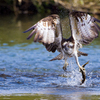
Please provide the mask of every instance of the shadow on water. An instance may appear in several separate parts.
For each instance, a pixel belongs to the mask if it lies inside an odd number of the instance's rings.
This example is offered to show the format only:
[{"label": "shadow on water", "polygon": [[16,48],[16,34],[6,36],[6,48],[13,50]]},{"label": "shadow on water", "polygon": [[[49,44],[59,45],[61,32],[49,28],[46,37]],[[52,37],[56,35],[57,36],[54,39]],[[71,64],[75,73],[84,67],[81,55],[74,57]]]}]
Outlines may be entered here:
[{"label": "shadow on water", "polygon": [[[26,33],[21,33],[25,30],[34,24],[39,20],[45,16],[38,15],[32,16],[27,16],[27,15],[16,18],[12,15],[8,16],[0,16],[0,68],[0,94],[3,95],[11,95],[11,97],[1,96],[1,98],[9,98],[11,99],[16,97],[14,96],[19,96],[15,98],[18,99],[21,100],[24,96],[26,99],[28,95],[30,100],[33,98],[44,99],[50,99],[54,100],[59,98],[60,99],[66,100],[67,98],[74,100],[78,100],[82,99],[83,100],[87,100],[96,97],[96,98],[100,98],[100,89],[99,91],[100,85],[100,51],[99,38],[94,41],[91,45],[85,46],[80,50],[89,54],[89,56],[87,57],[80,57],[79,59],[81,64],[90,60],[90,62],[86,67],[86,82],[82,85],[80,86],[81,75],[78,70],[78,68],[75,62],[74,58],[69,59],[69,65],[66,72],[63,71],[62,67],[64,63],[64,61],[63,60],[59,61],[54,61],[50,62],[49,60],[58,55],[58,52],[54,53],[51,53],[47,52],[43,45],[42,45],[38,43],[33,43],[33,38],[29,40],[26,40],[26,39],[30,32],[25,34]],[[68,33],[66,34],[68,35],[64,34],[64,37],[69,37],[70,35],[68,16],[64,17],[61,17],[62,26],[63,30],[63,33]],[[21,96],[22,97],[19,98],[20,94]],[[94,96],[97,95],[99,96]]]}]

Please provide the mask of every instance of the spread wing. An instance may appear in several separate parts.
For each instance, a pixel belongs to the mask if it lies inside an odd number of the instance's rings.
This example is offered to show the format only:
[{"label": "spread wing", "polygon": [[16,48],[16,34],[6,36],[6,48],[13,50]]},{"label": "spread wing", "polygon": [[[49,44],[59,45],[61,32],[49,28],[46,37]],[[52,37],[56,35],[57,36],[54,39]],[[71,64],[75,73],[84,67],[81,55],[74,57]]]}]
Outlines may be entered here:
[{"label": "spread wing", "polygon": [[80,43],[83,44],[89,44],[93,40],[98,37],[99,31],[100,33],[100,28],[98,24],[96,23],[100,23],[100,20],[97,19],[91,16],[90,15],[83,12],[80,12],[75,11],[71,12],[69,16],[70,18],[70,22],[71,26],[72,36],[74,39],[75,40]]},{"label": "spread wing", "polygon": [[50,51],[55,52],[57,49],[60,53],[61,49],[62,34],[61,24],[60,21],[60,17],[58,15],[54,14],[52,15],[51,15],[47,17],[44,18],[28,29],[23,33],[25,33],[31,30],[33,30],[30,35],[29,35],[27,39],[30,39],[35,33],[34,42],[39,42],[43,44],[46,48],[49,52]]}]

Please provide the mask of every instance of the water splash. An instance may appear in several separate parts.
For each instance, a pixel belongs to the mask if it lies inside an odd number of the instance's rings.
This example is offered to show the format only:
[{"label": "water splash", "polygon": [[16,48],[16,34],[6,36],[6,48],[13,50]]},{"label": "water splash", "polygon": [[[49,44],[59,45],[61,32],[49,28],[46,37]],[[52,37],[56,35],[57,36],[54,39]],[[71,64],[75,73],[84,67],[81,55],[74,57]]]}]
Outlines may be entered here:
[{"label": "water splash", "polygon": [[79,71],[78,66],[77,66],[75,61],[74,60],[74,59],[69,60],[71,61],[67,61],[69,62],[69,66],[67,68],[66,72],[64,72],[63,77],[65,77],[65,82],[61,84],[68,86],[80,86],[81,81],[82,77],[81,73]]}]

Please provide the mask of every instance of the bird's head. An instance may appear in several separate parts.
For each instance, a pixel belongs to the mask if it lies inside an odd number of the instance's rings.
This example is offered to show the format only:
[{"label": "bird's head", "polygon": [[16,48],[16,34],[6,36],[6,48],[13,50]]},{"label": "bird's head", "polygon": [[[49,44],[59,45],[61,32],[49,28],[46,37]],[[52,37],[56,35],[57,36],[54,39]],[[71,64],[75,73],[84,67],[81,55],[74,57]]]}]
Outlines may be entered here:
[{"label": "bird's head", "polygon": [[73,53],[74,47],[74,43],[73,43],[69,41],[65,42],[62,44],[63,51],[69,55]]}]

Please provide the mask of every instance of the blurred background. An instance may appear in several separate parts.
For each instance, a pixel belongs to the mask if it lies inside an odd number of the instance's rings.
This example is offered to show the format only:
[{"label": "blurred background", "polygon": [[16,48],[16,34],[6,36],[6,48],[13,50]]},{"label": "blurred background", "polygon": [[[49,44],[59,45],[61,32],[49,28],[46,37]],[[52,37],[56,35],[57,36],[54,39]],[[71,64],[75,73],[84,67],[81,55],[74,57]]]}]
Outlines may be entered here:
[{"label": "blurred background", "polygon": [[78,10],[84,11],[96,14],[100,14],[100,0],[0,0],[0,14],[8,14],[12,13],[19,14],[29,14],[27,13],[31,14],[34,13],[32,14],[39,13],[56,13],[54,12],[58,13],[61,9],[62,10],[66,9],[67,10],[73,7],[73,9]]}]

